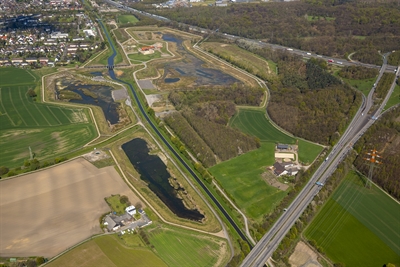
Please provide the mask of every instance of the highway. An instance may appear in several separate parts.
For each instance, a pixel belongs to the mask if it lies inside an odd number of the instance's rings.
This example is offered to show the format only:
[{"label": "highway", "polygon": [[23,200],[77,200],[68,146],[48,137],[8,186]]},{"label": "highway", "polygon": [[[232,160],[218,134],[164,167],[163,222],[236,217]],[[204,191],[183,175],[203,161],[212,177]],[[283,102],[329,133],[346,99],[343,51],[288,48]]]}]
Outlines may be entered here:
[{"label": "highway", "polygon": [[[322,59],[326,61],[331,64],[347,66],[363,66],[363,67],[379,69],[381,68],[381,66],[354,61],[349,61],[344,59],[336,58],[320,55],[315,54],[308,51],[304,51],[283,46],[275,44],[268,43],[261,41],[246,38],[225,33],[222,33],[217,30],[211,30],[202,28],[195,26],[179,23],[180,25],[189,26],[192,30],[202,34],[213,34],[233,41],[241,39],[246,41],[251,42],[261,47],[269,47],[275,50],[284,50],[290,53],[296,54],[305,58],[310,58],[312,57]],[[110,0],[105,0],[107,3],[123,10],[139,14],[143,16],[151,17],[156,20],[167,22],[171,22],[170,19],[126,6],[114,1]],[[386,69],[387,72],[395,72],[397,67],[395,66],[387,66]]]},{"label": "highway", "polygon": [[[345,132],[321,165],[292,203],[272,227],[256,245],[242,262],[241,266],[245,267],[252,266],[264,266],[267,259],[271,256],[287,233],[301,215],[311,201],[321,188],[321,186],[315,184],[319,181],[323,185],[351,149],[353,145],[374,122],[378,118],[392,93],[396,84],[396,78],[392,84],[390,90],[378,109],[367,115],[373,105],[373,101],[372,97],[374,90],[371,90],[368,96],[364,101],[362,105]],[[375,84],[377,84],[385,71],[387,67],[387,61],[385,56],[383,64]],[[399,76],[400,68],[398,68],[396,74],[397,78]]]},{"label": "highway", "polygon": [[[386,97],[379,108],[374,111],[370,110],[373,105],[373,95],[375,87],[371,90],[368,96],[363,98],[363,103],[339,141],[302,190],[272,227],[261,239],[242,262],[241,266],[245,267],[252,266],[264,266],[266,262],[279,245],[281,241],[321,188],[316,182],[324,184],[340,163],[351,149],[353,145],[360,137],[375,121],[381,113],[395,86],[395,81],[394,81]],[[244,39],[264,47],[270,46],[273,49],[281,49],[308,58],[314,57],[323,59],[332,64],[347,66],[353,65],[379,69],[379,74],[375,84],[378,84],[384,72],[395,72],[398,77],[400,68],[395,66],[387,66],[387,54],[384,55],[383,65],[379,66],[318,55],[308,52],[248,39],[214,31],[212,33],[222,36],[229,39]],[[190,168],[183,162],[175,151],[158,131],[158,129],[154,126],[141,106],[139,101],[136,99],[143,114],[153,129],[185,166],[219,208],[221,209],[221,206],[204,186]],[[127,7],[110,0],[104,0],[108,3],[122,9],[148,16],[165,21],[170,21],[169,19]],[[232,224],[241,237],[246,240],[245,236],[239,228],[234,224]],[[222,207],[222,211],[230,223],[233,223],[232,219],[226,213]],[[210,33],[210,30],[197,28],[199,32]],[[138,98],[131,85],[130,85],[135,97]]]}]

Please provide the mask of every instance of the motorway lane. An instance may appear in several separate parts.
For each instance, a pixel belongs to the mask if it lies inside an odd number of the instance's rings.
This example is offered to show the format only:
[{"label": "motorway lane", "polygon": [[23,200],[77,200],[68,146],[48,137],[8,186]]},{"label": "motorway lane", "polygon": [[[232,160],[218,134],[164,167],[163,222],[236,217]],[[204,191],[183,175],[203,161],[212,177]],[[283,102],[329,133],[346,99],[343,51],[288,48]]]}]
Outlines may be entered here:
[{"label": "motorway lane", "polygon": [[[267,234],[261,239],[242,263],[241,266],[263,266],[268,259],[295,222],[300,216],[319,189],[315,184],[317,181],[324,183],[334,171],[339,163],[343,160],[346,155],[352,148],[352,146],[361,136],[375,121],[371,119],[367,116],[367,112],[372,106],[372,89],[370,94],[361,107],[338,143],[334,147],[326,159],[317,170],[308,183],[291,204],[288,209],[278,220]],[[378,110],[373,115],[377,117],[389,98],[395,86],[395,79],[388,94]],[[386,69],[386,56],[384,62],[377,80],[376,85]],[[400,70],[399,68],[396,74],[399,74]]]}]

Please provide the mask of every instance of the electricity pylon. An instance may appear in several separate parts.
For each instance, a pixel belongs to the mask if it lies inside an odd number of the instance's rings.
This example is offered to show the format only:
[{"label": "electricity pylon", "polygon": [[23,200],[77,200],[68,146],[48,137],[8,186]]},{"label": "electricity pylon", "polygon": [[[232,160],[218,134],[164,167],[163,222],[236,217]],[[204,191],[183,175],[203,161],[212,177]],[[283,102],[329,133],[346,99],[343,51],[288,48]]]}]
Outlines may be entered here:
[{"label": "electricity pylon", "polygon": [[370,187],[371,185],[372,177],[374,168],[377,168],[377,164],[382,164],[381,157],[376,149],[374,149],[367,153],[367,158],[363,158],[367,161],[369,161],[369,165],[370,165],[368,176],[366,184],[366,187]]}]

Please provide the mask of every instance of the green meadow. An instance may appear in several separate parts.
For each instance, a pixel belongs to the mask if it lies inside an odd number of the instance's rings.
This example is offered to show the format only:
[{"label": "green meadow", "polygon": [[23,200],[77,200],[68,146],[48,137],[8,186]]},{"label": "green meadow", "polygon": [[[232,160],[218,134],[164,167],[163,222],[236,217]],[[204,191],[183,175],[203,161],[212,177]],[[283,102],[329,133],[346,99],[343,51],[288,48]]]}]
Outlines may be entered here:
[{"label": "green meadow", "polygon": [[131,236],[137,240],[134,242],[128,237],[123,237],[130,242],[123,241],[115,235],[109,235],[97,237],[75,248],[48,264],[46,266],[52,267],[61,266],[86,266],[107,267],[111,266],[120,267],[130,266],[145,267],[151,266],[158,267],[167,267],[168,265],[163,261],[153,252],[150,249],[146,248],[137,235],[133,234],[126,234]]},{"label": "green meadow", "polygon": [[96,136],[96,131],[93,124],[90,121],[90,117],[87,109],[44,103],[39,103],[40,97],[30,97],[27,93],[29,89],[35,89],[37,81],[41,79],[29,70],[14,68],[1,68],[0,75],[1,84],[0,89],[0,144],[2,148],[2,152],[0,155],[0,166],[6,166],[10,168],[21,166],[24,160],[29,158],[29,147],[31,147],[32,151],[38,160],[51,157],[80,147],[91,140]]},{"label": "green meadow", "polygon": [[229,258],[229,251],[227,247],[227,243],[222,239],[190,231],[162,225],[164,227],[157,227],[153,226],[145,228],[148,233],[150,243],[154,246],[158,256],[166,262],[170,266],[202,266],[206,267],[215,265],[219,259],[223,261],[217,266],[224,266]]},{"label": "green meadow", "polygon": [[385,110],[391,107],[400,103],[400,87],[397,83],[385,107]]},{"label": "green meadow", "polygon": [[270,142],[262,142],[260,148],[252,151],[211,167],[209,170],[222,186],[234,199],[239,208],[246,213],[246,215],[255,220],[261,219],[263,215],[268,214],[282,199],[288,193],[271,186],[266,183],[260,175],[266,171],[266,166],[271,166],[274,162],[274,150],[275,144]]},{"label": "green meadow", "polygon": [[344,263],[346,267],[371,266],[382,266],[387,263],[392,263],[400,266],[400,205],[379,189],[373,185],[370,189],[365,187],[361,179],[355,172],[351,172],[341,184],[306,230],[304,235],[310,240],[315,240],[318,246],[321,247],[328,257],[336,263],[339,262]]},{"label": "green meadow", "polygon": [[119,15],[118,18],[118,22],[122,24],[130,23],[134,24],[139,21],[138,20],[135,16],[131,15]]}]

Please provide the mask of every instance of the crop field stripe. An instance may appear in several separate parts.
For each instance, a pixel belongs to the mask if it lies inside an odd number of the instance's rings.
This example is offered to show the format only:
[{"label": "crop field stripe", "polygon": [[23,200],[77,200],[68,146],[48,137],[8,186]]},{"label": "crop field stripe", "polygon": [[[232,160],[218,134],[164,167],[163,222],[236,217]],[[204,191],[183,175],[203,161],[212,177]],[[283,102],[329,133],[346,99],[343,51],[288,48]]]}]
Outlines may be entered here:
[{"label": "crop field stripe", "polygon": [[[331,229],[330,232],[334,231],[335,228],[339,223],[342,224],[341,220],[340,220],[343,216],[347,214],[347,210],[346,207],[347,206],[350,206],[353,202],[348,205],[347,205],[351,199],[350,197],[345,204],[345,206],[341,205],[343,208],[343,209],[340,214],[336,215],[333,219],[329,217],[331,217],[335,210],[335,208],[331,207],[327,213],[326,212],[325,216],[320,219],[318,224],[314,227],[314,231],[309,232],[313,235],[315,230],[320,228],[323,224],[324,225],[327,220],[331,220],[331,222],[327,228],[327,229]],[[351,187],[347,185],[343,191],[342,190],[342,195],[349,193],[347,192],[351,193]],[[324,245],[325,240],[330,235],[326,235],[326,237],[321,241],[320,242],[321,246]],[[335,201],[339,206],[341,204],[337,203],[334,199],[331,200]],[[358,189],[356,193],[361,193]],[[359,195],[357,194],[356,199]],[[335,225],[332,227],[330,226]]]},{"label": "crop field stripe", "polygon": [[53,106],[49,108],[51,108],[54,115],[60,123],[61,124],[69,124],[70,122],[69,118],[62,112],[62,108],[61,107]]},{"label": "crop field stripe", "polygon": [[[386,234],[373,224],[370,224],[366,225],[366,227],[372,230],[372,229],[379,233],[379,234],[385,238],[385,242],[389,242],[391,247],[393,246],[396,250],[394,251],[399,252],[400,250],[400,244],[395,242]],[[391,235],[398,237],[395,239],[400,240],[400,233],[397,231],[391,228],[391,226],[386,223],[385,224],[385,220],[382,220],[382,218],[372,213],[372,217],[373,216],[375,220],[382,222],[386,227],[386,229],[389,229]],[[353,209],[352,209],[354,213],[355,213],[360,217],[365,217],[360,213],[356,211],[358,210]],[[369,209],[363,203],[359,204],[367,209]]]},{"label": "crop field stripe", "polygon": [[12,126],[16,126],[12,119],[11,118],[8,114],[8,113],[3,104],[2,88],[0,88],[0,100],[1,106],[4,111],[5,112],[1,115],[6,115],[9,119],[10,123],[11,121]]},{"label": "crop field stripe", "polygon": [[13,102],[11,93],[11,89],[9,89],[9,92],[10,102],[12,105],[15,111],[21,120],[24,122],[25,126],[28,126],[23,117],[20,115]]},{"label": "crop field stripe", "polygon": [[[348,185],[346,192],[347,192],[352,195],[350,196],[345,205],[346,206],[340,205],[344,208],[342,213],[340,215],[336,216],[328,228],[331,229],[326,237],[322,240],[321,245],[322,246],[329,246],[344,226],[343,222],[347,220],[350,215],[350,213],[346,211],[350,206],[354,205],[356,201],[360,198],[360,195],[362,195],[362,192],[358,190],[355,193],[351,194],[351,189]],[[333,225],[333,227],[330,226]]]},{"label": "crop field stripe", "polygon": [[32,86],[36,85],[31,82],[27,82],[29,83],[17,83],[5,84],[1,84],[1,86],[7,87],[22,86],[29,86],[27,85]]},{"label": "crop field stripe", "polygon": [[[18,91],[21,102],[25,109],[29,115],[33,120],[34,122],[35,120],[36,126],[39,126],[39,124],[36,120],[34,116],[32,116],[31,112],[26,105],[26,104],[21,94],[22,88],[18,87]],[[26,99],[27,95],[25,93],[25,99],[28,100]]]},{"label": "crop field stripe", "polygon": [[44,119],[47,122],[48,126],[52,126],[52,125],[47,119],[45,115],[44,115],[39,107],[39,104],[36,104],[30,101],[29,100],[27,97],[27,95],[25,95],[25,97],[27,101],[30,105],[34,106],[34,107],[40,114]]},{"label": "crop field stripe", "polygon": [[57,116],[53,113],[53,112],[49,106],[47,106],[47,108],[49,111],[58,122],[60,126],[61,125],[63,124],[58,120]]},{"label": "crop field stripe", "polygon": [[67,114],[65,114],[64,110],[60,108],[59,109],[68,120],[70,123],[73,123]]},{"label": "crop field stripe", "polygon": [[36,76],[35,76],[28,70],[25,71],[34,78],[34,81],[32,82],[36,82],[37,78],[36,80]]}]

